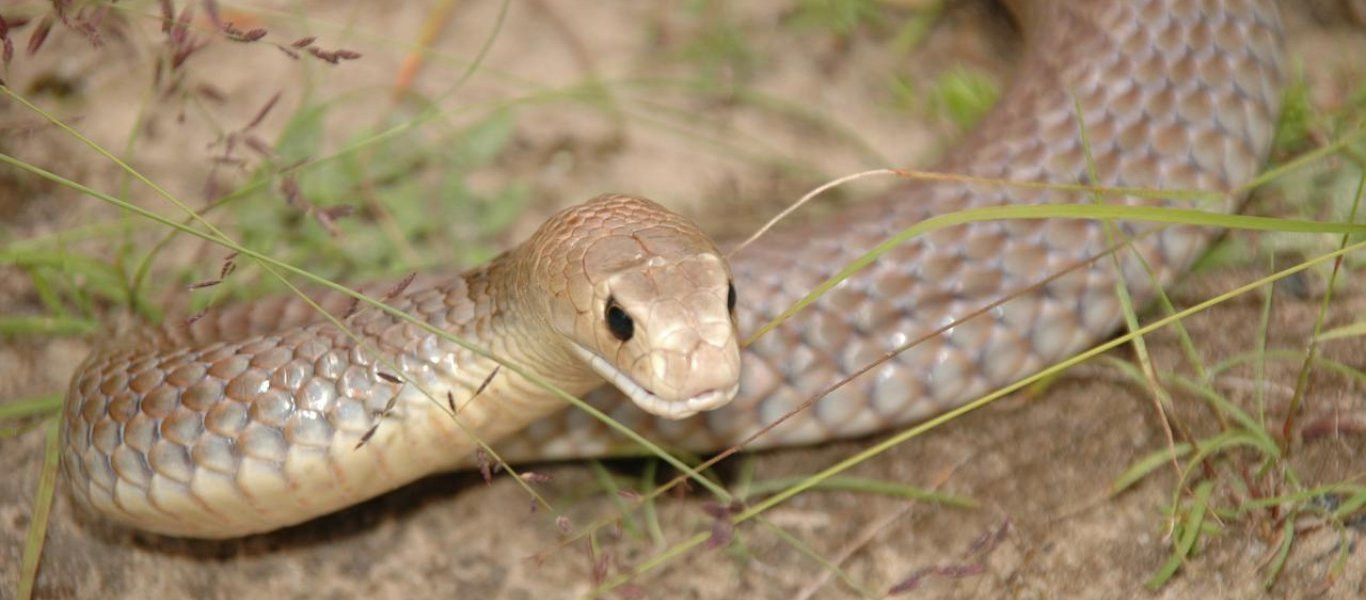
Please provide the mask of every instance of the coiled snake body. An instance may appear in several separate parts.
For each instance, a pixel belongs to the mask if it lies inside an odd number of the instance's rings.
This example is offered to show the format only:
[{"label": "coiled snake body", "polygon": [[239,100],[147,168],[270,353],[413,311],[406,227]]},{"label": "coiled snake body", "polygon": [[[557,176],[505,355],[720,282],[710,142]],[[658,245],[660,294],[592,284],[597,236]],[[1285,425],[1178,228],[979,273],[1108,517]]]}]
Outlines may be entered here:
[{"label": "coiled snake body", "polygon": [[[1014,293],[1020,295],[895,356],[759,437],[751,447],[799,444],[867,433],[940,413],[1060,360],[1113,331],[1120,319],[1117,278],[1140,300],[1188,267],[1211,233],[1203,229],[1123,223],[1120,232],[1135,239],[1119,263],[1091,260],[1112,245],[1100,223],[1078,220],[978,222],[941,230],[897,247],[742,352],[736,335],[768,321],[842,266],[894,233],[927,217],[981,205],[1092,201],[1088,195],[970,183],[909,182],[828,221],[763,237],[726,265],[716,247],[684,220],[647,201],[614,195],[556,215],[522,246],[473,271],[415,282],[387,302],[531,371],[572,394],[585,394],[609,380],[616,388],[592,394],[590,403],[664,445],[707,451],[733,445],[777,420],[811,395],[903,344]],[[74,375],[65,408],[64,466],[75,497],[108,519],[173,536],[228,537],[275,529],[347,506],[433,472],[461,466],[476,447],[472,433],[511,460],[586,456],[610,452],[616,443],[601,425],[514,372],[375,308],[354,309],[346,297],[331,293],[319,301],[347,327],[341,330],[298,298],[274,298],[220,309],[189,325],[137,331],[101,345]],[[936,170],[991,179],[1228,191],[1252,178],[1269,147],[1280,100],[1280,25],[1272,0],[1039,0],[1020,7],[1027,48],[1012,84],[983,122]],[[1105,202],[1176,204],[1128,197]]]}]

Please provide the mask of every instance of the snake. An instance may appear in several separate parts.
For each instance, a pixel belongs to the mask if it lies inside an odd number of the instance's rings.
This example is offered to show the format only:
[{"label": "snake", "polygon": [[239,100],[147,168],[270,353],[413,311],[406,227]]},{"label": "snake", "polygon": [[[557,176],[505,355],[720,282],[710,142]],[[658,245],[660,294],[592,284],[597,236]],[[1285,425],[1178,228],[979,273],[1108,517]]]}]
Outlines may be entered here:
[{"label": "snake", "polygon": [[[662,446],[709,453],[747,441],[746,448],[792,446],[867,435],[938,415],[1084,350],[1120,327],[1124,293],[1141,303],[1186,271],[1217,232],[1208,227],[1072,218],[977,220],[944,227],[894,245],[750,345],[739,341],[891,236],[935,216],[978,207],[1090,202],[1235,211],[1271,149],[1284,79],[1281,24],[1273,0],[1037,0],[1008,3],[1022,31],[1022,53],[998,103],[933,168],[955,179],[904,179],[878,195],[793,227],[777,229],[730,256],[686,218],[643,198],[610,193],[553,215],[524,243],[467,272],[431,274],[395,285],[360,287],[403,314],[359,303],[341,292],[269,297],[213,309],[196,320],[133,326],[100,341],[73,375],[63,408],[62,465],[76,504],[117,525],[173,536],[223,539],[274,530],[350,506],[435,472],[467,467],[483,451],[516,462],[598,456],[620,450],[627,441],[582,410],[564,410],[570,393]],[[1214,192],[1206,196],[1087,192],[1085,186]]]}]

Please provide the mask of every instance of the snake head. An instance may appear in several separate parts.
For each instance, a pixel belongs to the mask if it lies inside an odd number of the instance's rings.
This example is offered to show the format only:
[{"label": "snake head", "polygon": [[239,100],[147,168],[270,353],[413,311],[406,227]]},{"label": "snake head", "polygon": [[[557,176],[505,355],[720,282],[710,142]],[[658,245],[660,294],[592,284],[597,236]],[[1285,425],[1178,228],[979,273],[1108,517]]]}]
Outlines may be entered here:
[{"label": "snake head", "polygon": [[650,414],[676,419],[724,406],[738,392],[741,363],[734,311],[735,295],[729,265],[714,243],[689,221],[646,199],[616,195],[600,197],[554,216],[535,237],[543,240],[536,270],[553,293],[545,295],[551,327],[567,341],[572,354]]}]

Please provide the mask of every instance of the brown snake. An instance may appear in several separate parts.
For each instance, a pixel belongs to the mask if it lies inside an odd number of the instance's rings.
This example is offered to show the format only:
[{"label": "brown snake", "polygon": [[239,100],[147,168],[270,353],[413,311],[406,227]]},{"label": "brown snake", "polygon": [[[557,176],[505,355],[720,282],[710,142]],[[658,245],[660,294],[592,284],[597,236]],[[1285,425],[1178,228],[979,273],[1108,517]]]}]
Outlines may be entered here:
[{"label": "brown snake", "polygon": [[[736,336],[770,320],[838,269],[894,233],[928,217],[977,206],[1094,201],[1092,195],[971,183],[913,181],[825,221],[763,237],[726,264],[716,247],[688,223],[646,200],[607,197],[557,215],[520,247],[466,274],[431,277],[388,299],[389,304],[530,370],[572,394],[586,394],[609,379],[618,389],[592,393],[590,402],[660,444],[708,452],[739,442],[788,413],[812,395],[893,349],[1007,296],[1016,297],[917,345],[844,385],[757,439],[750,447],[801,444],[877,431],[943,412],[1073,354],[1116,329],[1121,315],[1116,288],[1119,275],[1138,301],[1188,268],[1212,232],[1123,222],[1109,236],[1100,222],[1062,219],[978,222],[946,228],[900,245],[748,348],[739,351]],[[433,472],[461,466],[476,447],[471,432],[511,461],[598,455],[620,446],[603,426],[510,370],[494,371],[495,363],[372,307],[352,312],[347,298],[331,293],[319,301],[348,327],[341,330],[294,296],[220,308],[192,325],[142,329],[102,344],[77,371],[66,400],[63,463],[76,499],[110,519],[138,528],[185,537],[231,537],[291,525],[371,497]],[[1001,180],[1229,191],[1253,177],[1269,147],[1281,89],[1280,24],[1271,0],[1041,0],[1019,7],[1026,48],[1012,84],[982,124],[938,165],[937,171]],[[1119,260],[1091,260],[1111,246],[1116,235],[1136,238]],[[1180,205],[1177,201],[1106,197],[1105,203]],[[1212,210],[1231,210],[1241,199],[1228,197]]]}]

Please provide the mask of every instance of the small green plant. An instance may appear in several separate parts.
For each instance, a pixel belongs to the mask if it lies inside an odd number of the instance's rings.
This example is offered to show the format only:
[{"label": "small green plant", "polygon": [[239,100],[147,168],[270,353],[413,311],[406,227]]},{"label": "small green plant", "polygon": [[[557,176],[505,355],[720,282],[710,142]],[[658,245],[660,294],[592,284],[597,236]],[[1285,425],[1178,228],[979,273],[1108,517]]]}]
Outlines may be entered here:
[{"label": "small green plant", "polygon": [[1001,91],[994,79],[979,71],[955,66],[943,74],[930,87],[930,104],[943,116],[959,127],[966,130],[973,126],[995,105]]},{"label": "small green plant", "polygon": [[877,5],[876,0],[798,0],[796,8],[790,22],[797,27],[826,30],[840,37],[849,37],[862,26],[877,23],[884,17],[884,13]]},{"label": "small green plant", "polygon": [[737,87],[743,87],[751,78],[761,63],[760,55],[754,50],[737,24],[726,16],[727,4],[716,0],[696,0],[690,3],[689,9],[700,22],[700,29],[677,53],[681,59],[695,65],[698,81],[708,88],[727,94]]}]

